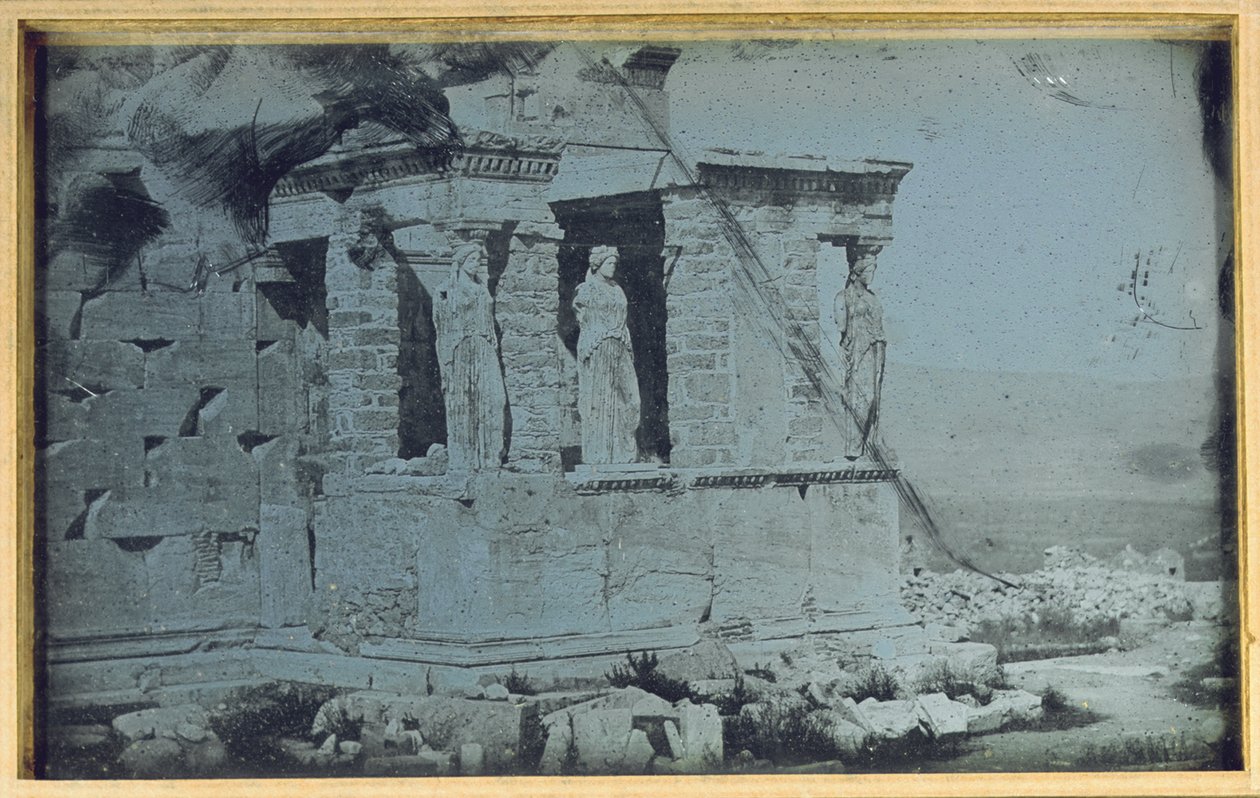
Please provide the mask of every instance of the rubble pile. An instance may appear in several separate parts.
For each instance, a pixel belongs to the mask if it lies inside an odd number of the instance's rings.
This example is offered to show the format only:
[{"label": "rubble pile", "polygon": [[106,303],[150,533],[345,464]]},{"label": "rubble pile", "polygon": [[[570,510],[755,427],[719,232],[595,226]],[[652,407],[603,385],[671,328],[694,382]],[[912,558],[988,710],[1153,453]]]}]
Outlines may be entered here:
[{"label": "rubble pile", "polygon": [[975,629],[984,622],[1022,625],[1032,629],[1041,625],[1068,622],[1082,628],[1122,620],[1160,620],[1217,619],[1222,611],[1219,593],[1211,583],[1185,583],[1179,557],[1166,549],[1145,556],[1129,548],[1106,561],[1073,549],[1054,547],[1046,550],[1046,566],[1028,574],[999,574],[1002,578],[1018,586],[1013,588],[976,572],[958,570],[951,573],[927,572],[902,576],[901,596],[904,605],[921,622]]}]

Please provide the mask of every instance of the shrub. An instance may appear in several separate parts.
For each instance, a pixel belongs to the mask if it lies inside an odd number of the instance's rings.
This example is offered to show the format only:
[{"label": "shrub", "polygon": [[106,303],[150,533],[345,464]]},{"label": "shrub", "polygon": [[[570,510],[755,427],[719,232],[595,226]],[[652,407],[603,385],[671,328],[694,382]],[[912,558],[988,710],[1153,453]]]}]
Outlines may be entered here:
[{"label": "shrub", "polygon": [[249,689],[239,695],[228,711],[211,716],[209,726],[221,740],[230,755],[252,772],[271,773],[292,772],[292,763],[276,741],[281,736],[305,737],[309,734],[313,720],[320,707],[335,696],[335,689],[323,686],[289,682],[276,682]]},{"label": "shrub", "polygon": [[867,698],[874,698],[879,701],[895,700],[898,692],[898,685],[894,676],[890,674],[879,664],[872,664],[864,670],[852,688],[852,698],[859,703]]},{"label": "shrub", "polygon": [[537,691],[527,674],[518,673],[514,666],[505,678],[502,685],[511,693],[522,695],[535,695]]},{"label": "shrub", "polygon": [[612,671],[604,675],[613,687],[621,688],[631,686],[639,688],[672,702],[693,697],[686,682],[669,678],[655,671],[659,663],[655,652],[642,652],[638,658],[629,653],[626,654],[627,666],[614,664]]},{"label": "shrub", "polygon": [[824,718],[811,714],[807,706],[795,703],[788,705],[776,702],[765,704],[759,713],[723,717],[724,748],[728,757],[733,758],[746,749],[756,758],[772,760],[775,764],[793,764],[838,759],[841,755]]}]

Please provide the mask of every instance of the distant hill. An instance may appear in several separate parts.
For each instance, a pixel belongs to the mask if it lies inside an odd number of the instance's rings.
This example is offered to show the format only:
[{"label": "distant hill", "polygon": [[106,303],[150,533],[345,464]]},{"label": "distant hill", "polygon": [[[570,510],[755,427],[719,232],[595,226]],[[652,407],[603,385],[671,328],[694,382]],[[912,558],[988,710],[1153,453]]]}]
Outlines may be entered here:
[{"label": "distant hill", "polygon": [[[1040,565],[1042,549],[1055,544],[1077,544],[1103,556],[1130,544],[1144,552],[1167,544],[1189,556],[1194,542],[1219,533],[1217,474],[1206,468],[1199,449],[1211,430],[1215,399],[1210,380],[1183,379],[1160,382],[1115,382],[1067,374],[996,372],[924,368],[889,362],[886,375],[882,418],[884,443],[893,450],[904,473],[925,494],[947,539],[989,568],[1030,571]],[[914,535],[913,519],[902,518],[903,534]]]}]

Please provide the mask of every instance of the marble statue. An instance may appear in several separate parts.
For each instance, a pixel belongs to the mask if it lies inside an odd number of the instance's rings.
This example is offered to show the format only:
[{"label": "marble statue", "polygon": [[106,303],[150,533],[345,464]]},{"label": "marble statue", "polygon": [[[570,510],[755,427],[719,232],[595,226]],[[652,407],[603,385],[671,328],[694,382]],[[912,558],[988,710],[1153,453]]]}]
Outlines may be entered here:
[{"label": "marble statue", "polygon": [[486,276],[487,253],[483,244],[475,242],[456,247],[450,278],[434,303],[433,313],[446,414],[449,470],[453,472],[498,468],[502,462],[505,444],[506,391],[498,354],[493,313],[493,300],[489,292]]},{"label": "marble statue", "polygon": [[578,286],[573,304],[580,329],[577,348],[578,366],[579,408],[583,462],[589,464],[630,463],[637,460],[636,434],[640,421],[640,397],[630,337],[627,325],[627,298],[614,278],[619,261],[617,249],[601,246],[592,248],[587,279]]},{"label": "marble statue", "polygon": [[844,370],[844,397],[850,418],[846,440],[846,458],[853,461],[870,452],[870,445],[878,425],[881,386],[884,374],[886,342],[882,321],[882,305],[869,287],[875,273],[875,248],[850,248],[850,272],[845,287],[836,297],[836,317],[840,324],[840,347]]}]

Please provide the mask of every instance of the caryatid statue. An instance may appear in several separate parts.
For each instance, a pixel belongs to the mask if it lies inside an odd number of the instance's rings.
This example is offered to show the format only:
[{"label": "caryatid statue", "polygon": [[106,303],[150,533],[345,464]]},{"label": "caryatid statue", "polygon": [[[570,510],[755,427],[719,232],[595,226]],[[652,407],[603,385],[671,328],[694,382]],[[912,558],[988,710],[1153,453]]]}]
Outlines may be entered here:
[{"label": "caryatid statue", "polygon": [[844,370],[844,397],[848,419],[846,439],[846,458],[853,461],[868,453],[878,424],[881,386],[884,374],[886,342],[882,321],[882,305],[869,287],[874,275],[879,247],[855,245],[848,248],[849,273],[845,288],[835,298],[835,312],[840,328],[840,347]]},{"label": "caryatid statue", "polygon": [[461,472],[490,468],[496,469],[501,465],[505,446],[506,391],[498,354],[493,312],[493,302],[487,283],[487,253],[483,243],[474,241],[456,247],[450,278],[440,291],[433,308],[437,352],[440,366],[447,425],[447,446],[451,472]]},{"label": "caryatid statue", "polygon": [[591,249],[588,276],[577,288],[573,304],[580,330],[577,344],[579,403],[583,463],[591,464],[630,463],[637,459],[636,435],[640,422],[640,395],[627,319],[627,298],[614,278],[619,261],[618,251],[613,247],[598,246]]}]

